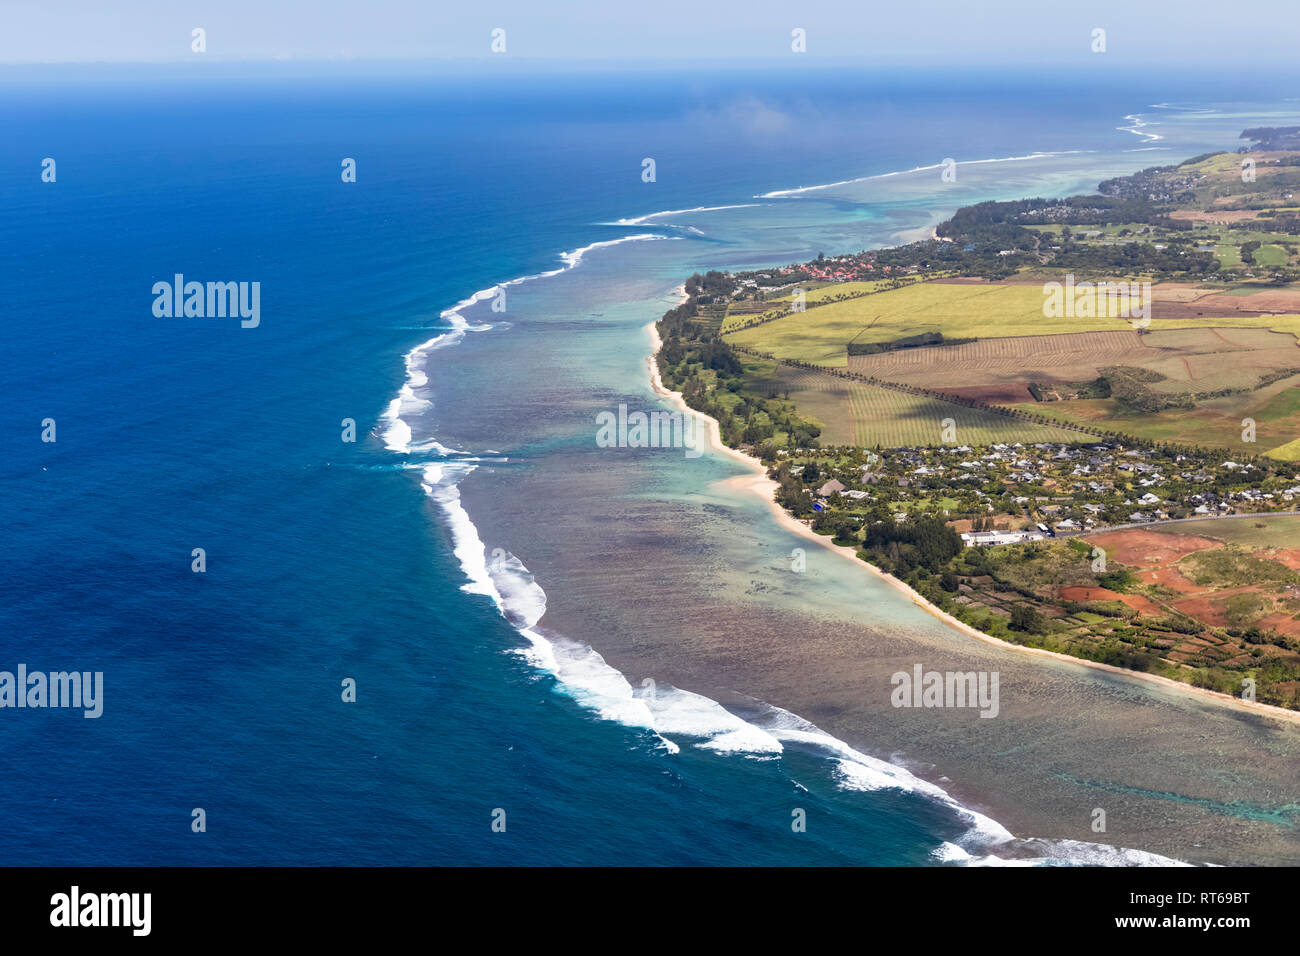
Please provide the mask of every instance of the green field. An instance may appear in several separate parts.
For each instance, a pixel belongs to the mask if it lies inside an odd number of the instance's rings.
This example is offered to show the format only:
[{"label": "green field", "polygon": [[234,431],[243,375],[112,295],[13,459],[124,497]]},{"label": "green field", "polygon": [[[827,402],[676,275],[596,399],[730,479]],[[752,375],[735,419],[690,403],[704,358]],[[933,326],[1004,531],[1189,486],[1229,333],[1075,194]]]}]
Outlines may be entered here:
[{"label": "green field", "polygon": [[[1048,318],[1043,315],[1044,295],[1041,284],[970,284],[926,282],[841,302],[835,302],[725,335],[728,343],[788,359],[833,367],[845,367],[847,342],[883,342],[934,329],[951,338],[983,338],[1131,329],[1130,321],[1120,318]],[[1300,335],[1300,315],[1277,316],[1264,319],[1231,315],[1224,317],[1200,317],[1169,322],[1171,328],[1214,327],[1270,328]]]},{"label": "green field", "polygon": [[[810,304],[827,302],[835,299],[862,295],[875,292],[888,284],[887,279],[849,282],[816,284],[806,283],[802,285],[805,290],[805,303]],[[771,301],[788,306],[792,298],[792,292],[788,291],[779,298]]]},{"label": "green field", "polygon": [[1273,516],[1255,515],[1232,518],[1226,518],[1161,525],[1154,524],[1145,530],[1161,533],[1192,535],[1211,538],[1254,548],[1300,548],[1300,516]]},{"label": "green field", "polygon": [[[1152,413],[1125,412],[1111,399],[1072,400],[1063,402],[1019,403],[1013,407],[1060,421],[1155,441],[1192,444],[1229,449],[1242,448],[1244,453],[1266,454],[1279,460],[1296,460],[1300,453],[1300,378],[1293,376],[1252,392],[1226,396],[1205,401],[1193,409],[1171,408]],[[1253,445],[1244,443],[1242,422],[1246,417],[1255,420],[1256,440]]]},{"label": "green field", "polygon": [[1032,423],[978,409],[841,378],[825,373],[781,366],[775,374],[802,416],[812,419],[822,427],[821,443],[875,447],[936,446],[942,444],[943,420],[953,419],[955,444],[977,445],[1001,442],[1087,442],[1092,436],[1076,430]]},{"label": "green field", "polygon": [[1300,437],[1290,442],[1275,447],[1270,449],[1266,452],[1269,457],[1282,461],[1295,461],[1300,460]]},{"label": "green field", "polygon": [[[815,307],[841,299],[866,296],[888,286],[891,280],[873,280],[869,281],[834,283],[802,283],[805,293],[805,305]],[[793,298],[793,290],[783,290],[781,294],[765,299],[762,312],[730,312],[723,320],[721,330],[725,335],[743,326],[762,320],[767,320],[789,309]]]},{"label": "green field", "polygon": [[1212,231],[1216,229],[1221,237],[1216,243],[1215,255],[1226,269],[1237,269],[1246,265],[1240,254],[1240,246],[1247,241],[1257,241],[1262,244],[1253,254],[1254,265],[1267,267],[1286,266],[1291,258],[1286,248],[1279,243],[1295,244],[1296,238],[1277,233],[1242,230],[1229,230],[1223,227],[1215,225],[1210,227]]}]

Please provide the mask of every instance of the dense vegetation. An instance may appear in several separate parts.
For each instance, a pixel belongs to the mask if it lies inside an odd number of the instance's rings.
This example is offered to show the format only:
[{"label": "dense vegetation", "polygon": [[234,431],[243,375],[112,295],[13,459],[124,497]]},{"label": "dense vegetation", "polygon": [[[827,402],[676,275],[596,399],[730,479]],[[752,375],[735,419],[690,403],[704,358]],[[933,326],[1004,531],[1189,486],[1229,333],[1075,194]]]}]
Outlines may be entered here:
[{"label": "dense vegetation", "polygon": [[687,301],[664,314],[657,326],[662,343],[657,359],[664,382],[670,388],[681,392],[688,405],[718,420],[723,441],[730,445],[766,445],[763,453],[772,458],[774,443],[794,447],[815,447],[821,428],[795,414],[794,404],[774,393],[765,397],[744,391],[745,369],[736,352],[720,337],[721,313],[709,308],[717,297],[726,297],[735,287],[735,278],[725,273],[711,272],[704,275],[695,274],[686,281]]},{"label": "dense vegetation", "polygon": [[[1092,567],[1087,530],[1244,510],[1264,512],[1292,508],[1300,466],[1234,448],[1230,457],[1181,428],[1175,440],[1130,438],[1102,427],[1094,438],[990,439],[960,416],[961,409],[986,406],[974,397],[947,395],[826,366],[827,360],[910,349],[985,341],[983,326],[934,327],[957,283],[933,282],[951,276],[1053,280],[1070,271],[1079,278],[1210,279],[1214,288],[1284,283],[1294,277],[1300,224],[1289,190],[1300,187],[1300,157],[1259,157],[1260,181],[1246,177],[1236,155],[1218,152],[1103,182],[1098,195],[982,203],[961,209],[936,229],[936,239],[756,272],[695,274],[684,283],[688,299],[661,319],[660,374],[693,407],[717,419],[727,444],[748,447],[768,465],[782,506],[960,619],[993,636],[1236,693],[1244,674],[1258,681],[1260,700],[1294,707],[1300,674],[1300,641],[1266,625],[1289,630],[1269,615],[1300,612],[1300,577],[1279,563],[1230,550],[1199,553],[1182,565],[1186,578],[1217,594],[1218,624],[1126,566]],[[1160,372],[1124,365],[1099,366],[1096,380],[1067,385],[1027,383],[1031,397],[1056,409],[1075,399],[1106,401],[1126,420],[1152,419],[1210,398],[1257,389],[1297,373],[1264,365],[1245,384],[1224,375],[1204,380],[1205,392],[1175,391]],[[1047,334],[1021,304],[1023,282],[991,289],[970,311],[1008,336]],[[957,530],[1034,529],[1063,537],[986,547],[965,547]],[[859,423],[923,420],[927,434],[908,445],[895,433],[869,453]],[[1263,148],[1300,148],[1300,128],[1245,131]],[[943,409],[875,411],[876,395],[944,401]],[[904,286],[907,309],[845,301],[889,292]],[[942,447],[930,433],[940,420],[959,429],[964,447]],[[754,343],[769,331],[795,342],[779,354]],[[790,392],[828,424],[825,439],[818,423],[799,416]],[[981,345],[977,357],[1000,361],[1019,353]],[[835,380],[826,388],[808,380],[811,373]],[[1051,422],[1035,409],[1015,413]],[[780,320],[771,330],[740,331]],[[736,348],[721,337],[724,320]],[[881,341],[857,342],[867,332]],[[818,308],[816,322],[801,313]]]},{"label": "dense vegetation", "polygon": [[930,331],[883,342],[850,342],[847,346],[847,355],[869,355],[911,348],[942,345],[953,346],[977,341],[973,338],[947,338],[939,331]]}]

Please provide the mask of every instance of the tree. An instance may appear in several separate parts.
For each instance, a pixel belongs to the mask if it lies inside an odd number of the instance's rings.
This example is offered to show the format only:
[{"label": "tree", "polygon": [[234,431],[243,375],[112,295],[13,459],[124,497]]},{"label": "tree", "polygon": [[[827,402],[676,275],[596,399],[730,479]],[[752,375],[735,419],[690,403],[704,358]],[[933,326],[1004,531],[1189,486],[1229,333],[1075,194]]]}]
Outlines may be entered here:
[{"label": "tree", "polygon": [[1044,620],[1037,610],[1026,604],[1017,604],[1012,609],[1009,625],[1012,630],[1035,634],[1042,634],[1044,627]]}]

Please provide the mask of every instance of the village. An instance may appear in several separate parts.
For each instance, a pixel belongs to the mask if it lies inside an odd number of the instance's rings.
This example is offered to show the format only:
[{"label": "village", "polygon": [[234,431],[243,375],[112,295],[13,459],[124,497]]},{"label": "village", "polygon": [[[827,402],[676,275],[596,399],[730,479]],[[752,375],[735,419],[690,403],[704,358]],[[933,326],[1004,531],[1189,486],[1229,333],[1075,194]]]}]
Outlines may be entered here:
[{"label": "village", "polygon": [[1082,445],[1046,443],[902,448],[879,453],[860,449],[801,449],[777,455],[806,488],[814,525],[827,528],[844,519],[883,520],[886,512],[896,521],[927,511],[952,525],[967,546],[997,545],[1161,522],[1300,510],[1300,465],[1244,456],[1241,462],[1204,450],[1137,447],[1102,442]]}]

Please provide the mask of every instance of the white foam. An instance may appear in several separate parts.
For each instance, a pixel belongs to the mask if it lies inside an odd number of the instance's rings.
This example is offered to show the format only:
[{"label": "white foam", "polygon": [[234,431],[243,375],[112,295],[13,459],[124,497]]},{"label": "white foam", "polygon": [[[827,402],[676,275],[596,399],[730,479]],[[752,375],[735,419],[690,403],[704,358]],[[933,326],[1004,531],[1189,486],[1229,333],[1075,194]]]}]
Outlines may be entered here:
[{"label": "white foam", "polygon": [[488,572],[486,555],[476,527],[461,503],[457,484],[477,466],[472,464],[457,462],[430,463],[424,468],[422,486],[427,494],[441,506],[448,521],[452,537],[453,551],[469,581],[460,588],[466,592],[490,596],[499,602],[500,598]]},{"label": "white foam", "polygon": [[[662,240],[670,240],[679,238],[654,234],[639,234],[618,239],[594,242],[582,248],[560,254],[560,258],[566,263],[566,268],[574,268],[579,265],[584,255],[595,249],[613,246],[628,242]],[[565,270],[561,269],[542,274],[542,276],[557,274]]]},{"label": "white foam", "polygon": [[780,754],[784,747],[774,736],[735,715],[710,698],[670,686],[661,686],[642,696],[654,718],[654,727],[660,734],[672,734],[695,739],[698,747],[724,753]]},{"label": "white foam", "polygon": [[995,820],[961,805],[940,787],[917,777],[902,767],[862,753],[795,714],[772,706],[758,721],[760,726],[786,746],[796,745],[819,752],[834,760],[843,789],[866,791],[889,789],[922,794],[948,807],[970,827],[962,841],[985,846],[1014,840],[1014,836]]},{"label": "white foam", "polygon": [[626,226],[643,225],[650,221],[672,216],[756,207],[763,204],[751,203],[740,204],[711,206],[703,206],[679,210],[668,210],[656,212],[637,217],[619,219],[611,223],[606,223],[602,225]]},{"label": "white foam", "polygon": [[[543,632],[538,626],[546,611],[546,594],[522,560],[501,548],[490,555],[462,502],[458,484],[474,471],[480,459],[468,457],[423,464],[421,484],[427,495],[438,504],[449,526],[454,553],[467,579],[460,589],[491,598],[500,613],[529,643],[518,652],[533,665],[553,675],[564,692],[602,718],[653,732],[668,754],[680,753],[680,746],[664,734],[692,739],[696,747],[722,754],[743,754],[770,758],[793,746],[815,751],[834,760],[842,788],[869,791],[889,788],[923,795],[949,807],[969,828],[955,843],[945,843],[934,853],[938,860],[969,865],[1027,865],[1020,859],[973,855],[967,847],[983,849],[1008,844],[1044,854],[1032,862],[1112,862],[1116,865],[1167,865],[1173,861],[1145,852],[1070,841],[1019,841],[998,822],[959,804],[942,788],[918,778],[904,768],[861,753],[794,714],[775,707],[765,708],[757,719],[745,720],[705,696],[669,686],[648,684],[638,691],[592,647]],[[400,415],[416,403],[428,403],[412,390],[428,382],[420,363],[429,352],[460,342],[466,331],[479,331],[492,326],[471,326],[458,311],[495,294],[499,288],[577,267],[586,251],[623,242],[667,238],[653,234],[595,243],[562,255],[566,267],[482,290],[441,315],[454,327],[407,354],[408,382],[386,411],[386,447],[402,452],[431,447],[450,452],[432,439],[413,446],[411,430]]]},{"label": "white foam", "polygon": [[1124,119],[1130,121],[1130,126],[1125,126],[1117,127],[1118,130],[1135,134],[1143,138],[1144,142],[1152,142],[1164,139],[1161,135],[1154,133],[1144,131],[1144,127],[1151,125],[1143,120],[1138,114],[1125,115]]},{"label": "white foam", "polygon": [[1003,856],[988,853],[978,856],[953,843],[945,842],[931,853],[936,861],[972,867],[1090,866],[1113,867],[1189,867],[1189,863],[1146,851],[1081,841],[1029,839],[1015,842],[1016,852],[1033,855]]},{"label": "white foam", "polygon": [[[831,183],[777,190],[761,194],[754,198],[781,198],[798,195],[813,191],[835,188],[849,185],[939,169],[943,167],[943,162],[916,167],[860,177]],[[1088,150],[1065,150],[1057,151],[1036,152],[1022,156],[1000,157],[961,161],[954,164],[960,166],[1025,161],[1088,152]]]},{"label": "white foam", "polygon": [[537,279],[551,277],[577,267],[585,254],[594,249],[618,245],[622,243],[673,238],[656,234],[644,233],[611,240],[596,242],[575,250],[560,253],[562,267],[544,272],[515,278],[477,291],[441,313],[439,318],[451,328],[412,348],[404,357],[405,383],[380,417],[386,424],[381,436],[387,450],[407,454],[417,451],[433,450],[443,454],[456,452],[431,440],[421,445],[412,445],[413,433],[406,419],[427,410],[432,404],[415,391],[428,385],[426,361],[430,353],[459,343],[467,332],[480,332],[494,328],[491,323],[472,325],[461,313],[476,304],[494,298],[504,289]]},{"label": "white foam", "polygon": [[467,330],[480,330],[488,327],[473,327],[453,310],[447,310],[442,315],[452,326],[451,330],[440,334],[416,347],[406,354],[404,361],[406,372],[406,381],[380,418],[388,424],[382,435],[387,450],[409,454],[412,450],[412,431],[403,417],[419,413],[431,406],[429,401],[417,395],[415,389],[425,387],[429,381],[423,364],[428,353],[459,343]]},{"label": "white foam", "polygon": [[[636,698],[624,675],[608,665],[594,649],[579,643],[549,638],[534,627],[546,611],[546,594],[520,559],[503,549],[494,549],[490,557],[477,529],[463,506],[457,485],[478,466],[464,461],[430,463],[424,467],[422,488],[441,508],[449,526],[454,552],[468,580],[460,589],[489,597],[502,615],[529,643],[520,652],[530,663],[554,675],[568,694],[603,718],[634,727],[653,729],[654,721],[647,704]],[[672,752],[678,748],[670,742],[663,741]]]}]

